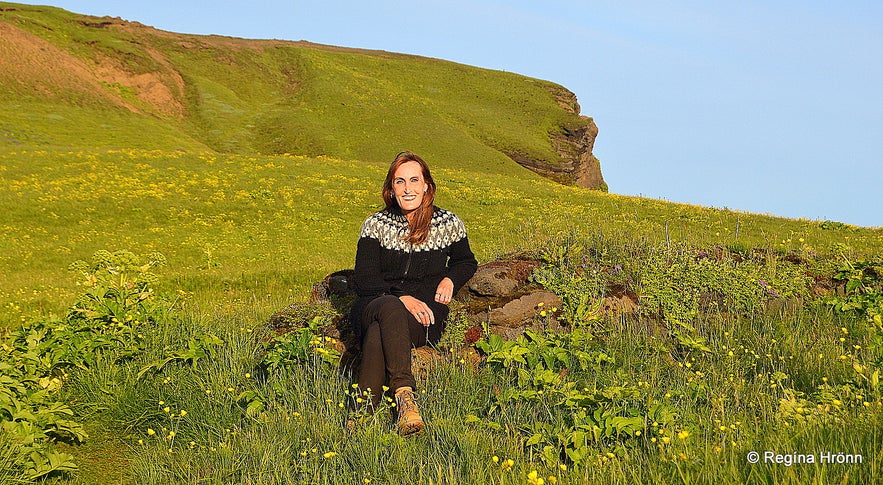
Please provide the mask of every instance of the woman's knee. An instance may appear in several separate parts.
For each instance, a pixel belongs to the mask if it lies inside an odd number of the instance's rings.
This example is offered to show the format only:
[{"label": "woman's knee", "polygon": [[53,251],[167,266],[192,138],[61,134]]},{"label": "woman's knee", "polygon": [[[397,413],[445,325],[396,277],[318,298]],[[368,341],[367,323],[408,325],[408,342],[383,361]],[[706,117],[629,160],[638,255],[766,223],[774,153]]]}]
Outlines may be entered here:
[{"label": "woman's knee", "polygon": [[376,310],[377,318],[380,322],[390,318],[407,318],[408,313],[407,309],[398,297],[391,295],[386,295],[378,298]]}]

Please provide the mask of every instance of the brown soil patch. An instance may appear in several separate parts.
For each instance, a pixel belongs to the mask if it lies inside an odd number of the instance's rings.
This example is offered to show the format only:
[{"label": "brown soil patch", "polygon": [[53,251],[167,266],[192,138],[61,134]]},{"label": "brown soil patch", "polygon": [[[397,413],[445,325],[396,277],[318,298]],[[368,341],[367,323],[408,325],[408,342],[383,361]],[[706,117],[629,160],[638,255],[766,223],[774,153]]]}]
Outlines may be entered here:
[{"label": "brown soil patch", "polygon": [[146,52],[161,66],[161,70],[147,73],[134,74],[123,69],[115,59],[104,56],[94,70],[97,76],[101,81],[112,85],[117,84],[130,88],[134,91],[137,98],[157,114],[182,119],[185,111],[184,106],[180,100],[184,97],[185,83],[181,75],[160,52],[150,48],[145,48]]},{"label": "brown soil patch", "polygon": [[[6,22],[0,22],[0,83],[23,93],[54,97],[62,97],[92,100],[100,104],[116,105],[137,113],[145,111],[162,116],[182,118],[185,110],[182,101],[185,90],[185,81],[161,53],[145,46],[145,51],[162,67],[159,71],[135,74],[124,69],[119,61],[108,56],[98,56],[95,63],[79,58],[41,38]],[[129,102],[113,91],[115,85],[131,89],[138,99],[137,103]],[[113,21],[88,24],[95,28],[107,28]]]},{"label": "brown soil patch", "polygon": [[0,83],[24,93],[31,93],[54,97],[64,94],[84,97],[102,104],[118,105],[136,111],[136,109],[121,99],[107,92],[100,84],[87,64],[81,60],[36,36],[5,22],[0,22]]}]

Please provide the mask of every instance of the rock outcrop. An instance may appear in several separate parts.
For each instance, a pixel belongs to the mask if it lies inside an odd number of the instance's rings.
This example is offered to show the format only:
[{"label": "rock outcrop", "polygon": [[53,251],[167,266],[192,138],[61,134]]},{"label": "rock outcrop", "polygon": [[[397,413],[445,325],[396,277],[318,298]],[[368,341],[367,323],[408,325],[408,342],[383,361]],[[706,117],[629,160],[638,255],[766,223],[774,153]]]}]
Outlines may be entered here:
[{"label": "rock outcrop", "polygon": [[[452,310],[465,311],[468,321],[475,326],[509,339],[515,338],[523,332],[525,328],[559,326],[553,315],[541,324],[537,322],[537,317],[543,308],[549,309],[561,307],[561,300],[554,294],[529,281],[530,273],[541,264],[537,260],[514,258],[482,264],[473,277],[455,297]],[[349,308],[356,296],[352,280],[353,270],[347,269],[330,274],[313,286],[309,305],[293,305],[270,316],[270,327],[280,332],[303,323],[309,316],[306,307],[324,303],[333,306],[335,330],[330,329],[325,333],[340,340],[346,345],[350,341]]]},{"label": "rock outcrop", "polygon": [[[593,119],[580,115],[580,123],[573,125],[559,127],[559,131],[550,134],[552,144],[560,159],[552,162],[534,159],[519,153],[506,153],[512,160],[533,171],[559,182],[607,192],[607,185],[603,178],[599,161],[593,154],[594,143],[598,133],[598,128]],[[554,87],[552,94],[561,108],[572,113],[579,115],[581,110],[574,93],[562,87]]]},{"label": "rock outcrop", "polygon": [[[514,340],[528,329],[539,331],[549,330],[563,332],[568,330],[557,319],[562,303],[558,296],[530,281],[530,275],[542,263],[529,258],[515,256],[480,265],[472,279],[460,290],[452,304],[452,312],[465,312],[466,320],[471,327],[465,331],[463,347],[457,356],[476,363],[480,358],[471,344],[483,337],[486,331],[508,340]],[[347,368],[358,368],[359,344],[349,324],[349,309],[356,296],[353,285],[353,270],[343,270],[331,273],[313,287],[310,303],[290,306],[271,316],[269,325],[272,330],[282,333],[301,326],[315,316],[322,314],[332,317],[333,324],[322,330],[324,335],[333,338],[342,355],[341,366]],[[631,292],[613,291],[602,302],[598,310],[606,315],[638,312],[637,295]],[[425,347],[413,350],[415,373],[426,368],[439,358],[448,358],[437,350]]]}]

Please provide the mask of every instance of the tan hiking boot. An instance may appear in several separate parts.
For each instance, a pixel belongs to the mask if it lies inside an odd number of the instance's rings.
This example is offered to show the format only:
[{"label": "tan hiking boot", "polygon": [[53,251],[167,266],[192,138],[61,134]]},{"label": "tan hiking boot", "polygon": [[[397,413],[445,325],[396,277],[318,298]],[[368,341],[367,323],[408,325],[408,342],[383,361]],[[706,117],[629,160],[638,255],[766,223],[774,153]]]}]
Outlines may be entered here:
[{"label": "tan hiking boot", "polygon": [[399,434],[403,436],[410,436],[419,433],[424,429],[425,425],[423,420],[419,414],[418,408],[416,403],[417,397],[410,387],[398,389],[395,395],[398,412],[398,420],[397,429]]}]

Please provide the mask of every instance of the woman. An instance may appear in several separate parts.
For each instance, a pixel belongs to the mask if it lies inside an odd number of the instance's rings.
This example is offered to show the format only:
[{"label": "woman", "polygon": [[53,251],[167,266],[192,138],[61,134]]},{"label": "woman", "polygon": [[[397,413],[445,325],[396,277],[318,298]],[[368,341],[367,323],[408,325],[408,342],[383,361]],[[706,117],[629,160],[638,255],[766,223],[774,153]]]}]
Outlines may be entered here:
[{"label": "woman", "polygon": [[434,206],[436,187],[426,162],[415,154],[406,151],[398,154],[389,169],[382,192],[386,208],[369,216],[362,226],[356,254],[354,282],[359,297],[352,307],[351,320],[362,341],[362,358],[358,382],[359,390],[370,394],[372,412],[378,405],[385,389],[394,391],[398,412],[398,432],[404,436],[418,433],[425,427],[415,402],[416,383],[411,370],[411,348],[437,343],[445,326],[452,297],[471,278],[477,267],[477,262],[470,248],[463,223],[452,213]]}]

